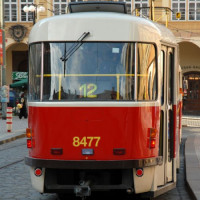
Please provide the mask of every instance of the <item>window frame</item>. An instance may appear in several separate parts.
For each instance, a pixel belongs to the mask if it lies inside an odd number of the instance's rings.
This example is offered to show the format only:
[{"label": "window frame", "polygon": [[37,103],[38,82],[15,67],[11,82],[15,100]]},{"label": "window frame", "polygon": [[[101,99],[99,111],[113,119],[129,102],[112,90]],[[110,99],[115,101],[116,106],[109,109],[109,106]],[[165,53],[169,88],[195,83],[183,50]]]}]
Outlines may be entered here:
[{"label": "window frame", "polygon": [[[27,2],[22,2],[22,0],[20,0],[19,5],[19,14],[20,22],[25,22],[23,23],[28,22],[32,22],[33,20],[33,13],[31,12],[27,12],[27,13],[23,11],[23,7],[25,6],[29,6],[33,4],[34,2],[34,0],[23,0]],[[24,13],[25,13],[24,16],[26,19],[25,21],[22,20],[23,14]],[[31,1],[33,2],[30,2]]]},{"label": "window frame", "polygon": [[[200,21],[200,8],[199,10],[199,11],[198,11],[197,6],[198,3],[200,6],[200,1],[194,0],[188,0],[188,21]],[[190,15],[191,17],[190,12],[191,12],[190,9],[190,4],[191,4],[194,3],[194,19],[190,19]],[[198,13],[197,12],[199,12],[199,19],[197,19],[197,17]]]},{"label": "window frame", "polygon": [[[96,101],[100,101],[104,102],[108,101],[113,102],[150,102],[154,102],[158,100],[158,93],[159,95],[158,88],[158,67],[157,48],[156,44],[153,43],[135,42],[132,41],[128,43],[134,43],[135,45],[135,65],[134,69],[135,71],[134,90],[134,98],[131,100],[93,100]],[[155,89],[155,98],[147,100],[146,99],[138,100],[138,44],[149,44],[153,45],[155,53],[155,73],[155,77],[154,84],[156,84]],[[31,99],[29,100],[34,102],[37,101],[45,102],[48,101],[43,98],[44,84],[44,43],[42,42],[38,44],[42,45],[41,46],[41,67],[40,90],[40,97],[37,99]],[[89,102],[87,101],[72,101],[75,102]],[[37,44],[39,43],[32,43],[30,47],[33,45]],[[59,102],[54,100],[52,101],[50,100],[49,102]],[[60,100],[60,102],[63,102],[63,100]],[[70,102],[70,100],[66,100],[69,102]],[[29,96],[31,95],[29,92]],[[106,42],[108,42],[107,40]],[[30,72],[30,69],[29,70]]]},{"label": "window frame", "polygon": [[[81,2],[84,0],[72,0],[68,1],[64,0],[66,1],[62,0],[53,0],[53,10],[54,16],[57,15],[61,15],[66,13],[66,7],[67,7],[69,2]],[[65,8],[62,8],[62,6],[65,6]]]},{"label": "window frame", "polygon": [[[157,47],[155,43],[152,43],[148,42],[150,43],[140,42],[136,42],[137,46],[135,47],[137,47],[136,54],[137,58],[136,65],[136,70],[135,70],[137,82],[135,85],[136,85],[136,101],[141,102],[152,102],[157,101],[158,97],[158,56]],[[138,44],[146,44],[150,45],[150,44],[154,46],[155,54],[155,67],[156,71],[155,73],[156,81],[155,79],[156,83],[155,81],[156,87],[156,94],[155,99],[148,99],[150,100],[143,99],[139,100],[138,97],[138,90],[139,92],[138,85],[138,73],[139,69],[138,71],[139,66],[138,61],[139,61],[138,58],[139,60],[138,51]],[[149,76],[148,79],[149,81]]]},{"label": "window frame", "polygon": [[[9,2],[4,1],[4,15],[8,17],[9,18],[7,21],[5,17],[5,22],[17,22],[18,20],[18,0],[15,1],[17,2],[12,2],[12,0],[6,0]],[[12,8],[12,5],[14,5],[17,7],[13,10],[16,12],[16,20],[12,20],[13,16],[14,16]],[[6,15],[6,10],[8,11],[8,15]],[[6,9],[6,6],[8,6],[8,9]]]},{"label": "window frame", "polygon": [[[41,101],[42,96],[41,95],[41,91],[43,87],[42,83],[43,65],[43,42],[39,42],[31,45],[29,47],[29,65],[28,72],[29,76],[28,81],[29,79],[28,94],[28,100],[31,102],[36,102]],[[32,47],[34,44],[35,47],[35,49],[34,48],[33,51],[35,50],[36,53],[35,55],[41,55],[37,57],[39,58],[33,60],[33,61],[30,59],[32,55],[31,53]],[[39,61],[40,65],[40,67],[38,63],[38,68],[30,68],[31,65],[32,67],[32,63],[30,62],[37,62],[37,60]],[[36,80],[36,77],[34,80],[32,74],[34,74],[40,76],[40,78]],[[32,98],[31,99],[32,95],[37,95],[37,98]],[[38,82],[40,84],[30,84],[34,82],[34,83]],[[39,45],[40,47],[41,48],[37,48],[35,45]],[[33,94],[29,91],[34,91]],[[39,74],[36,74],[36,72],[39,72]],[[38,88],[39,85],[39,90]],[[40,49],[40,51],[38,50]],[[36,51],[37,50],[39,51]]]},{"label": "window frame", "polygon": [[[149,7],[149,1],[147,0],[135,0],[134,3],[134,9],[137,9],[136,5],[139,5],[139,7]],[[140,16],[149,18],[149,11],[150,10],[146,9],[147,10],[145,14],[144,11],[142,9],[139,11],[140,15]]]},{"label": "window frame", "polygon": [[[171,7],[173,11],[176,9],[178,13],[179,11],[181,14],[181,19],[176,19],[176,15],[175,11],[174,14],[172,11],[171,16],[171,21],[186,21],[186,0],[172,0],[171,3]],[[185,4],[185,6],[183,10],[180,6],[181,4]],[[178,7],[174,9],[173,4],[177,4],[178,6]],[[184,19],[183,17],[184,15]]]},{"label": "window frame", "polygon": [[133,9],[133,5],[131,1],[132,0],[119,0],[119,2],[125,2],[127,6],[127,12],[128,14],[132,14]]},{"label": "window frame", "polygon": [[[5,21],[6,23],[11,22],[24,22],[22,23],[31,22],[33,20],[31,16],[34,14],[30,12],[26,13],[23,11],[23,7],[26,6],[30,6],[33,2],[34,4],[34,0],[16,0],[16,2],[12,2],[12,0],[7,0],[8,2],[5,1],[4,4],[4,8],[5,12],[4,10],[6,17],[10,18],[7,21],[5,18]],[[16,13],[16,20],[12,20],[13,16],[14,16],[13,11],[17,12]],[[16,6],[15,10],[12,10],[12,5],[15,5]],[[22,17],[24,17],[27,19],[23,21],[22,18]],[[7,16],[6,11],[7,9],[8,14]],[[7,6],[8,8],[8,9],[6,8]],[[23,14],[24,13],[26,14]]]}]

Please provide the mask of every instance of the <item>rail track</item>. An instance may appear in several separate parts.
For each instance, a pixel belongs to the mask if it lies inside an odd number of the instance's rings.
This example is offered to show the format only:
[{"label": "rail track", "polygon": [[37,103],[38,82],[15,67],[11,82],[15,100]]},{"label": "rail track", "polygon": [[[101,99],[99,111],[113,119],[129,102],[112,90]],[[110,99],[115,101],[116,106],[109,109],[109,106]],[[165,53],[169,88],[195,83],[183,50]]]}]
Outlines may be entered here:
[{"label": "rail track", "polygon": [[24,142],[10,147],[5,148],[4,146],[4,148],[0,148],[0,152],[3,151],[4,151],[18,147],[24,145],[26,145],[26,142]]},{"label": "rail track", "polygon": [[[0,158],[1,156],[0,165],[0,170],[3,169],[7,168],[13,165],[15,165],[19,163],[24,161],[24,157],[26,154],[26,143],[23,139],[23,141],[16,141],[13,143],[6,144],[0,145]],[[22,154],[20,153],[23,152]]]},{"label": "rail track", "polygon": [[25,158],[21,159],[20,159],[16,161],[10,163],[2,166],[0,166],[0,170],[4,168],[6,168],[12,165],[14,165],[19,163],[25,160],[23,159]]}]

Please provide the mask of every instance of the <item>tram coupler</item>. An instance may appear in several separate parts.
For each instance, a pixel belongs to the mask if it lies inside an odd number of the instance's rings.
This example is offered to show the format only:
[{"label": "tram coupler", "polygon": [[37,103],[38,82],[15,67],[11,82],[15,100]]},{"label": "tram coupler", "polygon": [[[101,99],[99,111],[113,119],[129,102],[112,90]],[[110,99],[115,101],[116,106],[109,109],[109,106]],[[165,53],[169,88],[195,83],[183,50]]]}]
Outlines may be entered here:
[{"label": "tram coupler", "polygon": [[86,181],[80,181],[80,185],[75,186],[74,190],[74,194],[75,193],[77,197],[86,197],[91,195],[91,189],[89,185],[90,183],[90,181],[84,182]]}]

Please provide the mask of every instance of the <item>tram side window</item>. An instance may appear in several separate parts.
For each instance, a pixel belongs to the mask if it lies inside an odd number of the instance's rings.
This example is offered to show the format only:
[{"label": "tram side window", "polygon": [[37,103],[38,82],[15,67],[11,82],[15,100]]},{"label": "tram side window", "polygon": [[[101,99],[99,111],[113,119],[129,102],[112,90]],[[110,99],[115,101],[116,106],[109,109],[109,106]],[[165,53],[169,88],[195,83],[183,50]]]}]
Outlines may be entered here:
[{"label": "tram side window", "polygon": [[29,57],[29,95],[28,97],[29,101],[38,100],[40,99],[40,84],[41,66],[41,44],[34,44],[30,46]]},{"label": "tram side window", "polygon": [[49,98],[51,86],[51,70],[50,66],[51,68],[50,53],[50,47],[49,43],[44,43],[44,72],[45,76],[43,78],[43,100],[48,100]]},{"label": "tram side window", "polygon": [[157,76],[156,57],[155,48],[153,44],[147,44],[139,43],[138,46],[138,64],[137,85],[138,89],[137,98],[139,100],[156,100],[157,96]]},{"label": "tram side window", "polygon": [[169,56],[169,81],[168,96],[168,100],[169,104],[171,104],[173,99],[173,67],[174,57],[172,53],[170,51]]},{"label": "tram side window", "polygon": [[161,105],[165,104],[164,103],[164,78],[165,80],[164,76],[165,64],[165,52],[163,51],[161,51],[161,72],[162,70],[161,75],[162,75],[161,80],[161,91],[162,89],[161,94]]}]

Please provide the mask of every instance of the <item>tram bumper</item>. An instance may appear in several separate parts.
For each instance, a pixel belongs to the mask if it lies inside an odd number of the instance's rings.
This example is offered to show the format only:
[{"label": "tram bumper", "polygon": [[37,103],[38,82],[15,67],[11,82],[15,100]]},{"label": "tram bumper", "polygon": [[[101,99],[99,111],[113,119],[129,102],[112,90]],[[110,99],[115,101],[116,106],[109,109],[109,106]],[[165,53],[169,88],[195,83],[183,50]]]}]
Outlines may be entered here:
[{"label": "tram bumper", "polygon": [[[145,178],[138,179],[135,175],[135,170],[134,169],[143,167],[145,170],[148,169],[148,171],[153,172],[150,169],[154,168],[160,162],[160,158],[144,159],[139,160],[113,161],[94,161],[90,160],[84,161],[73,161],[51,160],[39,159],[28,157],[25,158],[25,163],[31,167],[32,173],[31,177],[33,186],[36,190],[42,193],[45,192],[49,193],[54,192],[60,193],[61,192],[74,193],[78,196],[90,196],[91,191],[101,191],[118,190],[131,191],[136,193],[145,192],[140,190],[137,186],[137,182],[142,185],[141,179],[145,180]],[[44,172],[43,177],[33,177],[33,171],[36,166],[42,168]],[[150,180],[147,189],[149,190],[152,183]]]},{"label": "tram bumper", "polygon": [[36,167],[32,167],[34,166],[30,167],[30,170],[31,182],[34,189],[41,193],[44,193],[44,189],[45,173],[45,168],[40,169],[42,170],[42,172],[40,176],[37,176],[35,173],[35,171]]}]

